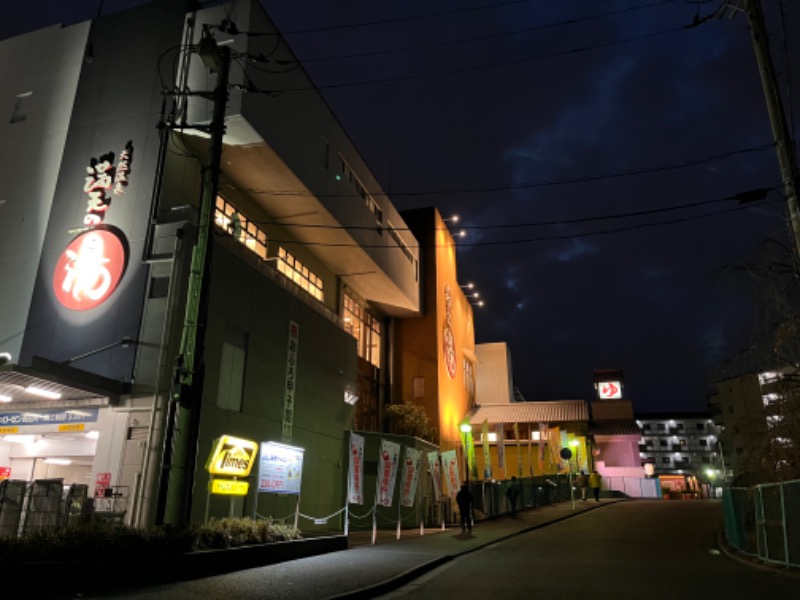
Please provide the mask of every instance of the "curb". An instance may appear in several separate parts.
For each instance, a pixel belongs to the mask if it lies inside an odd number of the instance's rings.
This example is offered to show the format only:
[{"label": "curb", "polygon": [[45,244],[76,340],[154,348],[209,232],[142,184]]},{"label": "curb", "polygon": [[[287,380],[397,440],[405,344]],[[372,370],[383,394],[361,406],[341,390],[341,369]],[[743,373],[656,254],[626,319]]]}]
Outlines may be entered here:
[{"label": "curb", "polygon": [[401,573],[396,576],[376,584],[341,594],[326,597],[326,600],[356,600],[369,599],[392,592],[425,574],[457,558],[477,551],[502,541],[567,520],[574,518],[591,511],[625,500],[620,499],[613,502],[606,502],[588,507],[578,512],[571,513],[539,524],[529,526],[480,544],[468,549],[452,554],[447,554],[419,565]]}]

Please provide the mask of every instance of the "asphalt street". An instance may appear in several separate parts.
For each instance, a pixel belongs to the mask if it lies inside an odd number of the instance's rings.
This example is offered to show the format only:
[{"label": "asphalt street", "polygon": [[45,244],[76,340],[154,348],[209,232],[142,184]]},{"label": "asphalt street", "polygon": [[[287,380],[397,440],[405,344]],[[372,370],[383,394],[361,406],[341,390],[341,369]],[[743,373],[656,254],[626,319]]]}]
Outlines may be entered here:
[{"label": "asphalt street", "polygon": [[[620,503],[664,502],[659,500],[639,501],[604,499],[599,502],[564,502],[518,512],[517,518],[505,517],[477,523],[471,533],[462,533],[459,528],[412,530],[402,531],[399,540],[395,531],[380,531],[374,544],[371,531],[351,531],[347,550],[209,577],[198,576],[196,580],[115,592],[86,594],[82,598],[168,599],[175,600],[203,598],[235,598],[239,600],[287,600],[376,598],[401,589],[407,584],[451,562],[490,547],[502,540],[512,540],[529,532],[575,518],[592,511],[604,511]],[[742,564],[741,569],[755,569],[752,565]],[[723,555],[719,560],[735,560]]]}]

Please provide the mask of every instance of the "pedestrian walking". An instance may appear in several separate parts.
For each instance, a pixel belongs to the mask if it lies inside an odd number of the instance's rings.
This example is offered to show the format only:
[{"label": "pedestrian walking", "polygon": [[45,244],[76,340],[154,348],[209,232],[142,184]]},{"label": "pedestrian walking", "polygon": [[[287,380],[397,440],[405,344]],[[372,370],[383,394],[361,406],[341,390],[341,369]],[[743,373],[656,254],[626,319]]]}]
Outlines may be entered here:
[{"label": "pedestrian walking", "polygon": [[576,486],[580,490],[581,500],[586,502],[587,496],[588,478],[583,470],[577,475],[575,482]]},{"label": "pedestrian walking", "polygon": [[512,517],[516,517],[516,507],[517,499],[519,494],[519,490],[516,476],[512,476],[511,480],[507,488],[506,492],[506,496],[508,500]]},{"label": "pedestrian walking", "polygon": [[473,497],[466,484],[462,484],[461,488],[456,496],[456,502],[458,506],[460,515],[460,521],[462,533],[467,531],[471,532],[472,524]]},{"label": "pedestrian walking", "polygon": [[595,470],[593,470],[589,477],[589,486],[592,490],[595,500],[599,503],[599,496],[601,485],[601,477],[599,473]]}]

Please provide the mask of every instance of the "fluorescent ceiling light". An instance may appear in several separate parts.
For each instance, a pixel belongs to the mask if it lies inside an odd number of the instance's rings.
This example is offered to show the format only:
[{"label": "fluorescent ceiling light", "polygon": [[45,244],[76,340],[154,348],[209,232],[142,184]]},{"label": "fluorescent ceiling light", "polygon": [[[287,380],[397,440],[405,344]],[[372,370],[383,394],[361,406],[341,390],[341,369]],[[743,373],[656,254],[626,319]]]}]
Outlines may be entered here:
[{"label": "fluorescent ceiling light", "polygon": [[25,388],[25,391],[31,394],[39,396],[50,399],[59,399],[62,397],[60,393],[47,390],[33,386],[29,386]]},{"label": "fluorescent ceiling light", "polygon": [[50,464],[65,465],[69,465],[73,462],[71,460],[60,458],[46,458],[43,462]]},{"label": "fluorescent ceiling light", "polygon": [[12,401],[13,400],[11,396],[4,395],[0,394],[0,402],[4,403],[8,403]]}]

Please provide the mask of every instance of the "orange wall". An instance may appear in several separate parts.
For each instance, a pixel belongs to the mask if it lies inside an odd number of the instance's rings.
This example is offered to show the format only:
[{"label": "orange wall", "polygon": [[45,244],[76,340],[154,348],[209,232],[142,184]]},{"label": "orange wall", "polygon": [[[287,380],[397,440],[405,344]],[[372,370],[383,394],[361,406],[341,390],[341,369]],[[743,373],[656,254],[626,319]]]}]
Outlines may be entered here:
[{"label": "orange wall", "polygon": [[[459,424],[470,408],[468,395],[464,383],[463,361],[465,347],[474,354],[474,326],[472,308],[457,281],[455,243],[439,213],[434,209],[413,210],[415,218],[406,218],[421,244],[423,259],[423,283],[424,313],[422,317],[398,320],[395,329],[395,369],[393,387],[395,391],[393,401],[422,403],[432,422],[438,428],[440,450],[460,449]],[[452,378],[444,364],[444,342],[448,316],[446,290],[448,286],[450,291],[449,324],[455,351],[455,372]],[[425,377],[425,398],[413,398],[413,381],[415,377]]]}]

